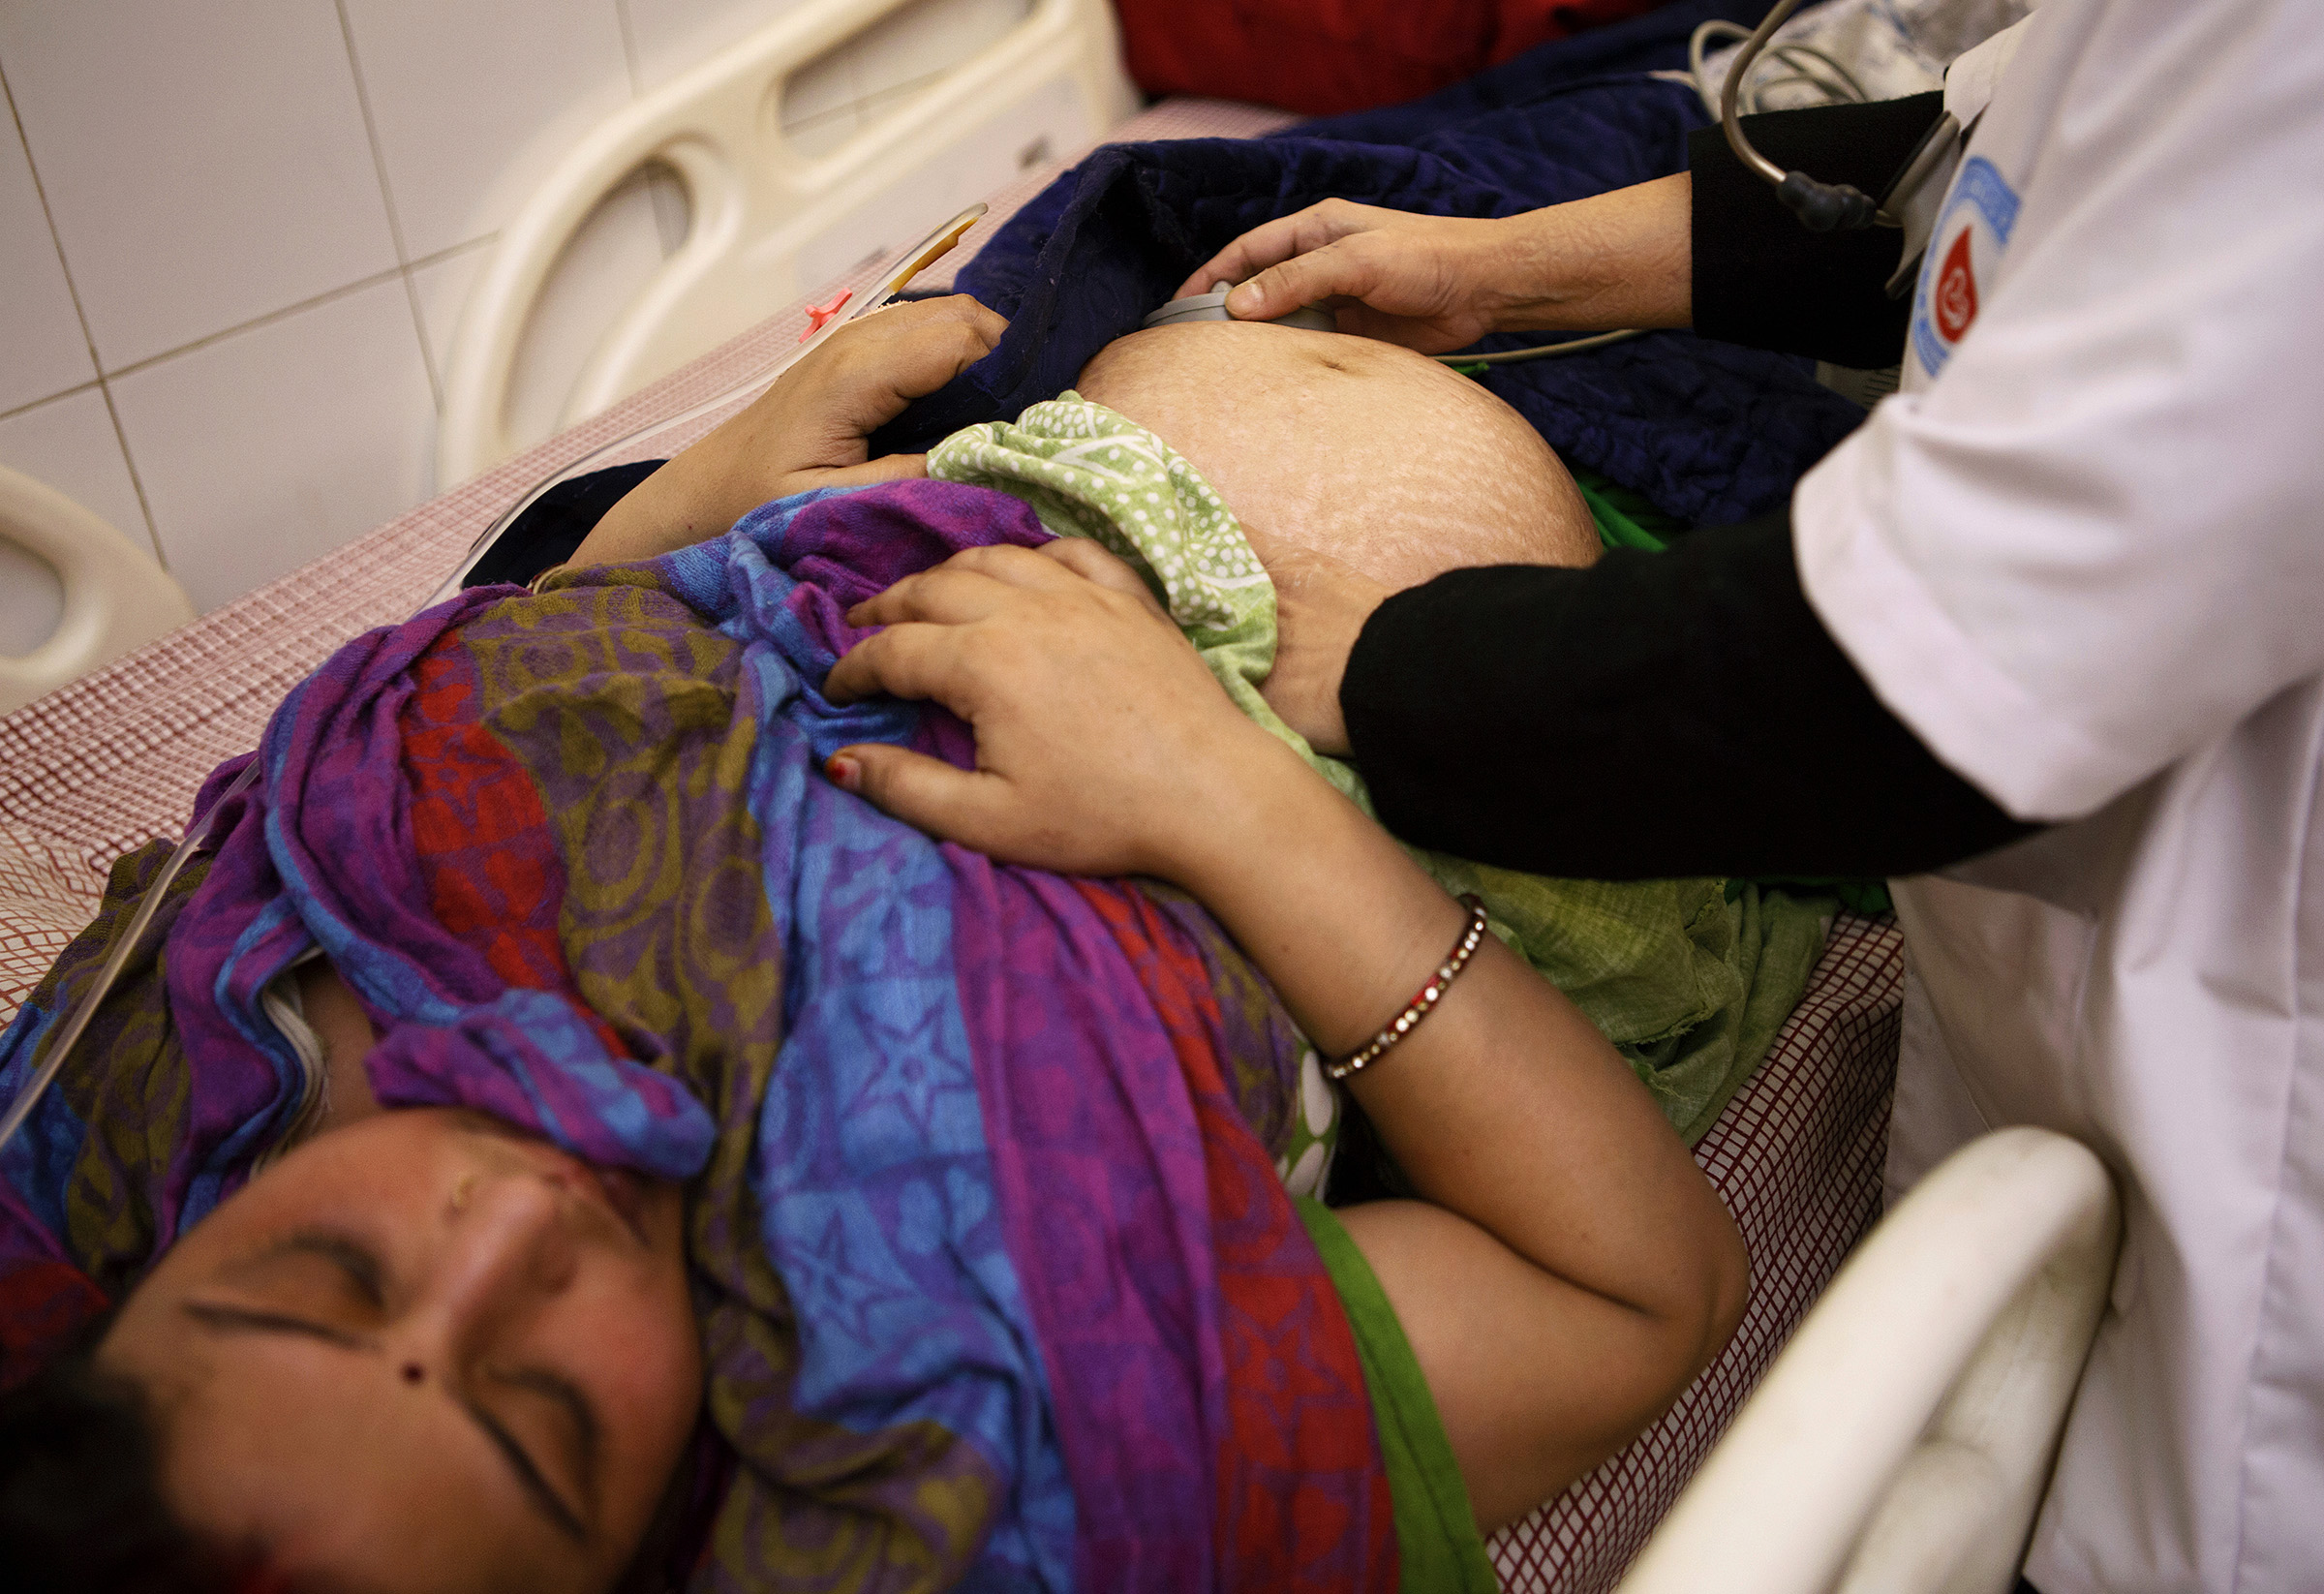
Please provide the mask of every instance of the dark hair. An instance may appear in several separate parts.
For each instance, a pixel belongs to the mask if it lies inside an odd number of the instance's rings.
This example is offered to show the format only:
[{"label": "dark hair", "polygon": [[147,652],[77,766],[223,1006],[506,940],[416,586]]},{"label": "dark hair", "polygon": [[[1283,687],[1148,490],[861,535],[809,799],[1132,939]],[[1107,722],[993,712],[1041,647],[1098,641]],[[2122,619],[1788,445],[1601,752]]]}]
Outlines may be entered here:
[{"label": "dark hair", "polygon": [[[307,1579],[288,1579],[253,1552],[237,1553],[192,1530],[171,1511],[162,1480],[164,1437],[151,1398],[138,1382],[101,1367],[94,1354],[110,1315],[81,1335],[73,1349],[0,1396],[0,1570],[8,1589],[47,1594],[322,1594]],[[616,1594],[661,1594],[684,1587],[697,1564],[732,1460],[705,1420],[699,1426]]]},{"label": "dark hair", "polygon": [[255,1568],[206,1543],[179,1520],[165,1498],[162,1480],[162,1435],[149,1399],[138,1383],[98,1366],[91,1338],[0,1397],[0,1558],[12,1587],[35,1591],[73,1590],[98,1594],[227,1594],[264,1585]]}]

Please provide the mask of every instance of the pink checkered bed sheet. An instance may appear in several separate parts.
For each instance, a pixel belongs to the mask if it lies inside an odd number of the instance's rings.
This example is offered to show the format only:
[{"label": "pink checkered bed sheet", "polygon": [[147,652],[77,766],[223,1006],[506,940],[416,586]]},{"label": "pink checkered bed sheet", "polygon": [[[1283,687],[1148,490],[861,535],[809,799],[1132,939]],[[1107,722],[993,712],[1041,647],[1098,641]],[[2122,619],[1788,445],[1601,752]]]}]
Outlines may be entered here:
[{"label": "pink checkered bed sheet", "polygon": [[1662,1419],[1622,1452],[1524,1519],[1494,1536],[1487,1548],[1508,1594],[1594,1594],[1612,1587],[1850,1249],[1878,1218],[1900,1020],[1903,974],[1902,939],[1892,920],[1838,915],[1808,990],[1763,1063],[1696,1149],[1696,1157],[1734,1214],[1752,1259],[1755,1280],[1744,1322],[1725,1351]]},{"label": "pink checkered bed sheet", "polygon": [[[249,749],[286,690],[340,644],[371,627],[403,619],[444,578],[475,536],[532,483],[625,435],[729,390],[791,348],[808,322],[803,306],[871,280],[870,267],[836,282],[603,414],[413,509],[371,534],[0,720],[0,1022],[8,1018],[93,911],[112,859],[149,839],[181,830],[200,781],[217,762]],[[1892,924],[1842,914],[1806,996],[1762,1066],[1697,1149],[1697,1159],[1735,1213],[1755,1263],[1754,1298],[1735,1340],[1667,1414],[1622,1453],[1488,1545],[1511,1594],[1586,1594],[1611,1587],[1846,1254],[1877,1215],[1902,984],[1901,941]],[[1256,136],[1292,120],[1280,112],[1218,102],[1167,101],[1117,130],[1116,138]],[[953,260],[961,261],[1059,169],[1050,166],[1002,190]],[[628,458],[670,452],[715,423],[715,416],[640,441]],[[922,285],[949,284],[949,261]]]}]

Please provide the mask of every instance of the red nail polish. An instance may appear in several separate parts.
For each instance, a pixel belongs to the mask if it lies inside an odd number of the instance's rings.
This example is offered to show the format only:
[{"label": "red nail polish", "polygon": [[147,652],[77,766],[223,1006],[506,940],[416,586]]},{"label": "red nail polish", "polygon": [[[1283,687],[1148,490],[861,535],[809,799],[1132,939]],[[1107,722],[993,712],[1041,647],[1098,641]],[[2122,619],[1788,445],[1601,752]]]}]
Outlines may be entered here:
[{"label": "red nail polish", "polygon": [[859,761],[835,753],[826,759],[824,769],[828,779],[842,789],[852,793],[859,790],[861,782],[861,767]]}]

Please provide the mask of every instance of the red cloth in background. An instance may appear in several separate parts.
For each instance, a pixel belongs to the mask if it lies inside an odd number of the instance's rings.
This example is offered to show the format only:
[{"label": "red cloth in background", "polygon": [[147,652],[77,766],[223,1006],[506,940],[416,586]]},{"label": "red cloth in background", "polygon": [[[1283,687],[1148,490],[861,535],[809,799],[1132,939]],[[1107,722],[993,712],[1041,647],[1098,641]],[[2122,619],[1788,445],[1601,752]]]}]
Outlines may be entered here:
[{"label": "red cloth in background", "polygon": [[1546,42],[1651,11],[1661,0],[1116,0],[1130,77],[1150,95],[1186,94],[1255,102],[1312,115],[1328,115],[1394,104],[1423,96]]}]

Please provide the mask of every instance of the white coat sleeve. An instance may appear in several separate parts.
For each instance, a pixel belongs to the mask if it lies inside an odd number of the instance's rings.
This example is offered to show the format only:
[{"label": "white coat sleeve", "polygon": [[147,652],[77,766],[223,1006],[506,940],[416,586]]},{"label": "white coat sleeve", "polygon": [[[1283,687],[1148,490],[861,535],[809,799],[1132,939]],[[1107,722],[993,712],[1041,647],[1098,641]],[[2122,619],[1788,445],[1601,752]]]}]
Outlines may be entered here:
[{"label": "white coat sleeve", "polygon": [[[2132,0],[2042,13],[2008,71],[1969,153],[1986,161],[2004,226],[1982,236],[1972,321],[1936,359],[1908,352],[1908,387],[1803,480],[1793,503],[1801,578],[1819,616],[1887,706],[1947,764],[2023,819],[2076,817],[2226,732],[2278,690],[2324,671],[2324,36],[2309,0],[2257,0],[2200,7]],[[1924,271],[1916,323],[1927,314],[1932,271]]]}]

